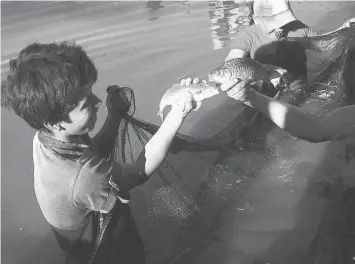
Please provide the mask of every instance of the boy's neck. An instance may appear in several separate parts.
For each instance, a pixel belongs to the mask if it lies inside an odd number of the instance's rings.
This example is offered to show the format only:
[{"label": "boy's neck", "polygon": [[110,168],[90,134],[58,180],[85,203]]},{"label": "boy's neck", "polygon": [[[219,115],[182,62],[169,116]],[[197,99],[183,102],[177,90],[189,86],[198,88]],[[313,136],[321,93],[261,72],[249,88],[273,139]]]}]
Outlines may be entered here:
[{"label": "boy's neck", "polygon": [[81,144],[85,143],[84,136],[86,135],[69,135],[62,133],[56,132],[58,133],[53,133],[41,132],[52,138],[59,141],[73,143]]}]

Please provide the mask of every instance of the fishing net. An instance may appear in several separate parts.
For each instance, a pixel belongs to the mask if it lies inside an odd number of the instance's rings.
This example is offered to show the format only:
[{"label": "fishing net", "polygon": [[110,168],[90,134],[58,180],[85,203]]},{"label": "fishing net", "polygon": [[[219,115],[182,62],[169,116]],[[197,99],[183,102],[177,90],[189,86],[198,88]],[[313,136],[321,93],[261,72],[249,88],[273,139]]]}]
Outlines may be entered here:
[{"label": "fishing net", "polygon": [[[274,125],[255,113],[252,108],[245,106],[243,111],[232,122],[221,127],[220,131],[210,138],[202,138],[181,134],[176,135],[166,160],[147,182],[131,191],[130,209],[137,229],[145,249],[145,263],[177,263],[181,256],[206,245],[213,237],[213,230],[218,227],[221,214],[240,199],[259,171],[264,169],[265,160],[270,160],[273,154],[271,150],[261,148],[259,144]],[[275,61],[278,65],[286,68],[294,66],[293,57],[299,60],[300,56],[290,54],[288,44],[300,43],[306,49],[304,62],[308,79],[306,85],[296,81],[290,85],[290,89],[279,94],[270,86],[263,91],[268,96],[291,102],[300,91],[304,100],[297,103],[306,110],[309,104],[319,105],[316,115],[321,116],[330,110],[353,102],[355,83],[355,54],[352,50],[355,42],[355,28],[348,28],[329,36],[286,40],[280,44],[280,58],[285,54],[292,59],[286,60],[281,59]],[[145,145],[160,127],[135,117],[134,92],[130,89],[125,87],[126,95],[132,103],[131,109],[124,118],[117,133],[115,146],[109,159],[116,162],[135,162],[143,150]],[[114,228],[114,217],[107,217],[101,229],[107,233],[109,228]],[[315,245],[312,257],[318,255],[321,249]],[[101,236],[97,248],[106,237]],[[206,112],[206,118],[213,118]],[[318,263],[330,263],[324,260]],[[217,106],[214,113],[218,113]]]}]

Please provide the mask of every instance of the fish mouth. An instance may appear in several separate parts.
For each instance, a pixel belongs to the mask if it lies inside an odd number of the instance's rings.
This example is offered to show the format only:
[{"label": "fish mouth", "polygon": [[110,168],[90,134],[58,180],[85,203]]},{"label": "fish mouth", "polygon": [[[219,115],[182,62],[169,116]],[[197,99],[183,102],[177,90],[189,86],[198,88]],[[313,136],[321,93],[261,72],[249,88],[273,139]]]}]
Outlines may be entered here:
[{"label": "fish mouth", "polygon": [[208,81],[212,81],[213,82],[216,78],[216,76],[219,76],[219,73],[215,70],[214,70],[208,73]]}]

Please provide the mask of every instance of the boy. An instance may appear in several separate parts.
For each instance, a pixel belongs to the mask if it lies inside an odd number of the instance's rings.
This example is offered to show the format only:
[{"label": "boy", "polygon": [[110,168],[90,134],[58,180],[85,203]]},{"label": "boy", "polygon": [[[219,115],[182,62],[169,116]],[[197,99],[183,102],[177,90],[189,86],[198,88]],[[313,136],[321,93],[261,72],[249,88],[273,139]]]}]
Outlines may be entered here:
[{"label": "boy", "polygon": [[182,93],[180,101],[174,104],[161,127],[146,145],[142,154],[136,164],[121,164],[111,163],[106,160],[114,144],[115,137],[122,115],[130,106],[120,89],[111,87],[107,99],[108,116],[103,129],[92,140],[87,133],[93,130],[96,122],[98,107],[101,103],[100,99],[93,94],[92,87],[97,78],[97,71],[92,61],[80,46],[64,42],[47,44],[34,43],[24,48],[15,59],[11,60],[9,73],[6,80],[2,81],[2,104],[6,107],[11,108],[32,127],[37,130],[33,142],[34,178],[35,192],[40,207],[46,219],[53,229],[63,250],[71,252],[69,261],[80,263],[87,263],[93,250],[93,243],[96,237],[95,228],[99,213],[107,214],[115,207],[128,210],[123,204],[126,200],[120,198],[131,189],[145,182],[164,160],[173,139],[187,114],[192,110],[194,103],[191,93]]}]

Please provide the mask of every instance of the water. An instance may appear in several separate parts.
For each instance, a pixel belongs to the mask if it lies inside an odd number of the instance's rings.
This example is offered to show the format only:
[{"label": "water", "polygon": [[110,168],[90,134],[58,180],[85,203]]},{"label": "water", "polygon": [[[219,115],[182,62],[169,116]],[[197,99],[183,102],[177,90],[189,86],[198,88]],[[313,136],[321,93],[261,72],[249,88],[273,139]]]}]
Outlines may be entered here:
[{"label": "water", "polygon": [[[223,61],[228,52],[228,45],[241,23],[248,23],[243,17],[246,13],[246,7],[240,8],[234,1],[224,2],[215,1],[205,2],[173,1],[147,2],[2,2],[1,61],[3,79],[8,60],[26,45],[33,41],[75,40],[84,47],[99,69],[99,77],[94,89],[97,95],[104,101],[106,86],[112,84],[127,85],[135,91],[137,103],[137,116],[153,123],[160,124],[156,114],[160,97],[166,88],[183,76],[199,76],[206,79],[208,72]],[[259,253],[269,248],[286,231],[298,225],[294,207],[303,197],[307,183],[307,176],[312,174],[323,157],[327,144],[314,145],[306,142],[284,139],[285,135],[282,131],[267,136],[267,144],[275,146],[277,155],[266,164],[260,164],[259,179],[248,189],[243,191],[244,195],[234,209],[225,213],[223,225],[216,235],[220,240],[209,245],[208,250],[187,254],[181,263],[241,263],[243,257]],[[56,242],[38,206],[33,188],[32,141],[34,131],[12,113],[2,111],[2,231],[2,263],[63,263],[62,255],[58,251]],[[200,111],[190,115],[181,129],[183,133],[205,137],[212,135],[237,115],[242,106],[223,95],[205,101]],[[331,29],[340,24],[344,17],[355,13],[353,3],[317,3],[318,17],[311,20],[308,24],[321,30]],[[309,229],[314,228],[322,211],[323,201],[315,198],[314,206],[306,207],[302,215],[309,215],[303,221],[310,220]],[[302,20],[311,14],[300,5],[295,5],[294,11]],[[106,113],[103,106],[99,113],[99,121],[94,132],[101,126]],[[243,155],[233,160],[229,164],[248,164]],[[218,107],[223,114],[214,119],[212,110]],[[334,10],[326,19],[320,14]],[[292,170],[297,172],[291,178],[287,173]],[[208,122],[204,118],[208,113],[212,115]],[[332,19],[331,25],[324,22]],[[290,168],[281,166],[287,163]],[[232,22],[238,17],[238,22]]]}]

